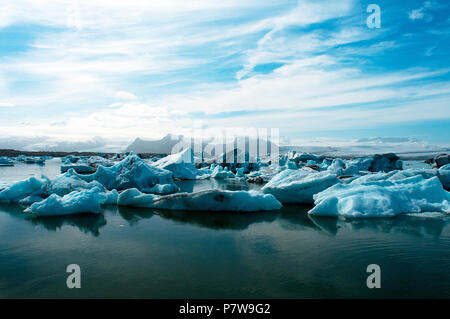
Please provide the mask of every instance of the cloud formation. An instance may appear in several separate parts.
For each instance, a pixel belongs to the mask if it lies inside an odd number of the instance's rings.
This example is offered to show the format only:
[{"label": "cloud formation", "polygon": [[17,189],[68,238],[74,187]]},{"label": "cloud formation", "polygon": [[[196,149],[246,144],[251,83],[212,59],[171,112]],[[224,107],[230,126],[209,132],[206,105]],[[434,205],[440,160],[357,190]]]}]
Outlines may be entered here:
[{"label": "cloud formation", "polygon": [[388,124],[393,128],[399,123],[410,121],[450,119],[447,105],[450,94],[449,69],[446,60],[448,34],[436,34],[415,20],[425,20],[432,29],[445,24],[436,12],[442,5],[433,1],[415,4],[412,8],[392,6],[390,1],[381,1],[383,28],[367,29],[365,3],[355,0],[294,1],[289,0],[191,1],[79,1],[70,3],[52,0],[33,1],[19,0],[8,2],[0,13],[0,39],[9,46],[0,47],[0,135],[21,138],[47,137],[43,143],[88,141],[99,135],[106,141],[116,141],[120,144],[138,137],[159,138],[167,133],[188,134],[194,122],[200,120],[209,128],[227,126],[279,127],[282,135],[297,136],[306,131],[323,130],[348,130],[359,126],[372,127]]}]

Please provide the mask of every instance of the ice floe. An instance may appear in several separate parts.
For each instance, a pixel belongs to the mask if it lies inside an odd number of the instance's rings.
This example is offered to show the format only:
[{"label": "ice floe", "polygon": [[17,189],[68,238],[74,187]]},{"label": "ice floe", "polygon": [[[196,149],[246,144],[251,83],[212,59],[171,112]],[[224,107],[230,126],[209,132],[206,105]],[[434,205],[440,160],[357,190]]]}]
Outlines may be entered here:
[{"label": "ice floe", "polygon": [[199,174],[198,171],[194,165],[194,160],[193,151],[189,148],[179,153],[170,155],[159,160],[152,164],[153,165],[159,168],[171,171],[174,175],[175,178],[187,180],[191,180],[196,179]]},{"label": "ice floe", "polygon": [[268,194],[264,194],[254,191],[232,191],[215,189],[192,193],[179,193],[170,195],[160,196],[149,194],[144,194],[136,189],[129,189],[119,194],[118,205],[125,206],[145,207],[149,208],[175,210],[198,211],[238,211],[247,212],[260,211],[277,210],[282,207],[281,203],[272,195]]},{"label": "ice floe", "polygon": [[347,218],[358,218],[391,217],[404,213],[439,212],[450,213],[450,193],[444,190],[441,183],[437,177],[433,177],[427,179],[420,175],[397,180],[388,180],[384,179],[361,182],[356,180],[348,184],[337,184],[315,195],[314,200],[315,207],[310,210],[308,214],[322,216],[339,216]]},{"label": "ice floe", "polygon": [[215,165],[213,169],[212,168],[211,178],[219,179],[234,178],[235,176],[235,174],[227,169],[229,168],[227,167],[223,168],[223,167],[219,165]]},{"label": "ice floe", "polygon": [[336,174],[331,174],[328,172],[318,172],[311,169],[302,169],[296,170],[286,169],[273,177],[261,190],[266,194],[273,194],[277,199],[283,203],[314,203],[313,195],[318,193],[326,189],[331,186],[340,182]]},{"label": "ice floe", "polygon": [[114,189],[121,190],[132,188],[137,188],[143,192],[165,194],[174,193],[180,189],[175,184],[173,178],[173,173],[167,170],[156,167],[149,164],[132,152],[131,154],[121,161],[113,166],[109,167],[99,166],[95,173],[87,175],[83,175],[75,173],[79,178],[87,182],[97,181],[105,187],[110,190]]},{"label": "ice floe", "polygon": [[17,203],[21,200],[31,195],[34,196],[46,196],[49,180],[44,177],[41,178],[31,177],[25,180],[16,182],[5,188],[0,192],[0,203]]},{"label": "ice floe", "polygon": [[93,189],[81,191],[75,191],[61,197],[61,196],[54,194],[51,195],[43,201],[33,203],[30,207],[25,210],[25,212],[34,214],[38,216],[44,216],[65,215],[85,213],[100,213],[101,207],[102,204],[106,204],[117,201],[118,193],[114,191],[106,193],[98,188],[93,188]]}]

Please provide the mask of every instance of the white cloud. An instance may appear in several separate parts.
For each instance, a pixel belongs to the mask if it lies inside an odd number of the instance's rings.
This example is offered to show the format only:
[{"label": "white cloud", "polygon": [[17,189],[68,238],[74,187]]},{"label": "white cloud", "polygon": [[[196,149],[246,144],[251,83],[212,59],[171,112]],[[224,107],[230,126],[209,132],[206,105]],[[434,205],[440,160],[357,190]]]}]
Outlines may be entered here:
[{"label": "white cloud", "polygon": [[13,107],[14,105],[14,104],[6,102],[1,102],[0,100],[0,107]]},{"label": "white cloud", "polygon": [[117,93],[116,91],[115,97],[120,98],[118,99],[129,100],[135,100],[140,99],[137,96],[129,92],[125,91],[118,91]]},{"label": "white cloud", "polygon": [[[39,33],[27,50],[0,62],[0,97],[24,115],[19,121],[0,126],[0,134],[4,136],[48,136],[59,141],[87,141],[94,136],[101,136],[120,144],[136,137],[157,138],[167,133],[186,134],[193,124],[189,113],[201,112],[218,115],[207,122],[208,126],[233,124],[285,127],[289,130],[312,130],[318,127],[333,129],[352,126],[374,124],[384,121],[402,121],[402,115],[406,118],[441,118],[440,112],[429,112],[424,108],[415,108],[415,114],[399,113],[399,109],[374,110],[367,106],[361,106],[351,112],[341,112],[338,106],[385,102],[395,98],[402,103],[449,94],[450,88],[446,81],[426,86],[422,82],[449,71],[432,72],[422,69],[386,72],[381,75],[364,74],[361,60],[351,60],[353,54],[358,56],[378,54],[399,47],[394,41],[385,41],[367,46],[365,42],[384,34],[387,29],[368,31],[357,24],[341,22],[354,14],[355,1],[299,1],[296,6],[292,1],[249,0],[167,1],[77,1],[69,5],[63,1],[9,1],[0,12],[0,28],[15,23],[28,23],[57,28],[53,31]],[[274,112],[269,116],[259,114],[224,120],[219,113],[253,110]],[[211,74],[220,74],[223,68],[236,70],[236,81],[209,81]],[[255,73],[254,66],[278,61],[284,65],[266,75]],[[320,22],[336,19],[334,28],[321,28]],[[413,17],[417,18],[432,6],[425,4]],[[293,28],[299,31],[294,34],[288,32]],[[45,112],[48,107],[57,112]],[[24,87],[14,85],[26,82]],[[329,108],[325,115],[322,108]]]}]

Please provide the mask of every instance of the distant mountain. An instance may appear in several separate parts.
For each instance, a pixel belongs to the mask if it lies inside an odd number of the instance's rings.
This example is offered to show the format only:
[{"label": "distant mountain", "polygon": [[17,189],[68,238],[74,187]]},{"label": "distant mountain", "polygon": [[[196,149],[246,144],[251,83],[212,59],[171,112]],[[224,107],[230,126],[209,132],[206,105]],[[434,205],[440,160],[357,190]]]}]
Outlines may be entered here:
[{"label": "distant mountain", "polygon": [[[190,139],[186,138],[182,135],[175,135],[169,134],[159,140],[145,140],[138,138],[126,148],[125,152],[147,153],[158,154],[171,154],[173,147],[179,143],[183,149],[190,147],[194,147]],[[237,147],[234,144],[236,141],[226,147],[225,145],[217,144],[212,143],[213,139],[204,140],[202,146],[197,143],[194,149],[199,150],[204,148],[204,152],[212,156],[217,156],[227,150],[232,150]],[[259,140],[246,138],[245,141],[245,150],[249,152],[249,145],[251,142],[255,151]],[[274,143],[267,142],[267,152],[277,147]],[[181,149],[177,149],[176,152],[182,151]],[[256,156],[256,154],[252,154],[252,156]],[[219,150],[218,154],[215,153]]]},{"label": "distant mountain", "polygon": [[398,155],[403,159],[425,159],[433,157],[440,153],[449,153],[450,149],[449,146],[435,145],[412,138],[392,137],[374,137],[372,138],[366,138],[351,140],[342,140],[334,146],[330,146],[320,142],[315,145],[311,144],[302,146],[300,145],[280,146],[280,153],[284,154],[289,151],[294,150],[298,152],[304,152],[336,157],[354,157],[385,153],[394,153]]},{"label": "distant mountain", "polygon": [[126,148],[125,152],[130,152],[132,151],[138,153],[166,154],[170,154],[173,147],[178,143],[183,140],[183,136],[180,136],[169,134],[161,139],[157,140],[145,140],[137,138]]}]

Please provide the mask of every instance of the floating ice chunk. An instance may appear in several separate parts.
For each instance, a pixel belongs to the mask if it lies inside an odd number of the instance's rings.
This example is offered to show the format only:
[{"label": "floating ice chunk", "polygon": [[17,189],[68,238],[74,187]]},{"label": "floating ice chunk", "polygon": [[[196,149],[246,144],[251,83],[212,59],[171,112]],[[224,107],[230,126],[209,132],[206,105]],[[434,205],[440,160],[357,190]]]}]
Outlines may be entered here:
[{"label": "floating ice chunk", "polygon": [[0,157],[0,166],[14,166],[14,162],[10,159],[7,157]]},{"label": "floating ice chunk", "polygon": [[291,161],[287,161],[287,168],[290,169],[297,169],[297,166],[295,162]]},{"label": "floating ice chunk", "polygon": [[332,162],[330,166],[328,166],[327,171],[332,174],[336,174],[338,176],[352,176],[357,175],[359,174],[359,170],[357,166],[350,163],[346,163],[343,159],[337,158],[332,161]]},{"label": "floating ice chunk", "polygon": [[0,181],[0,191],[4,190],[4,189],[9,187],[13,184],[10,182],[6,182]]},{"label": "floating ice chunk", "polygon": [[256,211],[277,210],[282,207],[281,203],[272,195],[267,195],[259,193],[255,191],[245,191],[209,190],[193,193],[180,193],[163,196],[157,196],[150,194],[144,194],[136,189],[130,189],[120,193],[118,201],[118,205],[174,210],[201,211],[243,211],[247,212]]},{"label": "floating ice chunk", "polygon": [[21,205],[25,206],[29,206],[34,203],[37,202],[43,201],[44,199],[43,197],[34,195],[31,195],[25,198],[20,200],[19,203]]},{"label": "floating ice chunk", "polygon": [[315,203],[315,207],[308,212],[312,215],[329,216],[341,216],[347,218],[362,218],[385,217],[392,217],[402,213],[441,212],[450,213],[450,193],[444,190],[438,178],[434,177],[426,179],[419,175],[403,179],[390,181],[386,180],[370,181],[363,183],[338,184],[333,186],[314,196]]},{"label": "floating ice chunk", "polygon": [[49,193],[53,193],[58,195],[63,196],[70,193],[74,191],[78,191],[91,189],[97,187],[105,191],[106,191],[102,184],[96,181],[87,182],[79,177],[77,175],[74,170],[70,170],[63,174],[58,175],[51,181],[49,189]]},{"label": "floating ice chunk", "polygon": [[94,167],[89,164],[78,163],[74,164],[69,164],[61,165],[60,169],[61,173],[64,173],[71,169],[72,169],[78,173],[81,174],[90,174],[95,172],[96,171],[95,167]]},{"label": "floating ice chunk", "polygon": [[447,164],[443,166],[438,170],[438,176],[445,189],[449,190],[450,188],[450,164]]},{"label": "floating ice chunk", "polygon": [[232,172],[228,170],[228,167],[222,168],[222,166],[218,165],[216,166],[215,166],[211,175],[211,178],[219,179],[234,178],[235,176]]},{"label": "floating ice chunk", "polygon": [[322,155],[318,155],[306,153],[298,153],[292,152],[294,153],[290,154],[290,158],[295,162],[297,163],[302,162],[306,162],[309,160],[311,160],[315,162],[316,163],[321,162],[325,157]]},{"label": "floating ice chunk", "polygon": [[340,182],[336,175],[328,172],[319,172],[309,169],[305,169],[293,170],[287,169],[276,175],[261,189],[266,194],[273,194],[277,199],[283,203],[314,203],[313,195],[318,193],[335,184]]},{"label": "floating ice chunk", "polygon": [[369,168],[370,171],[375,172],[388,172],[394,170],[401,170],[403,165],[402,161],[398,159],[400,158],[395,154],[393,153],[389,153],[385,154],[377,154],[373,156],[373,160],[370,167]]},{"label": "floating ice chunk", "polygon": [[80,178],[88,182],[97,181],[109,190],[113,189],[122,190],[132,188],[136,188],[144,192],[152,192],[157,191],[166,194],[175,192],[180,189],[175,185],[172,172],[150,165],[133,153],[132,153],[122,160],[122,161],[111,167],[107,167],[99,166],[95,173],[87,175],[75,174]]},{"label": "floating ice chunk", "polygon": [[187,180],[192,180],[197,178],[198,173],[193,163],[194,163],[193,151],[189,148],[179,153],[175,154],[169,155],[163,158],[152,164],[153,165],[159,168],[168,170],[173,173],[175,178]]},{"label": "floating ice chunk", "polygon": [[[24,211],[28,213],[33,213],[39,216],[45,216],[66,215],[84,213],[99,213],[101,209],[101,204],[107,203],[108,195],[98,188],[93,188],[93,189],[81,191],[75,191],[62,197],[55,194],[50,195],[48,198],[40,202],[34,203]],[[116,191],[115,195],[117,195]]]},{"label": "floating ice chunk", "polygon": [[244,174],[245,168],[243,167],[239,167],[241,168],[236,168],[236,175],[237,177],[241,177],[245,176]]},{"label": "floating ice chunk", "polygon": [[99,156],[92,156],[87,159],[87,163],[92,164],[96,166],[100,166],[110,167],[114,165],[115,163],[112,161],[103,157]]},{"label": "floating ice chunk", "polygon": [[349,161],[349,165],[353,165],[357,167],[358,171],[369,171],[370,166],[371,167],[373,160],[373,158],[356,158],[356,159]]},{"label": "floating ice chunk", "polygon": [[445,189],[450,189],[450,170],[432,169],[407,169],[405,170],[401,170],[391,171],[388,173],[377,172],[379,173],[365,175],[351,181],[351,183],[356,184],[365,183],[371,181],[377,181],[386,180],[393,181],[415,176],[421,176],[426,179],[434,177],[438,177],[442,184]]},{"label": "floating ice chunk", "polygon": [[21,200],[31,195],[35,195],[38,196],[47,194],[47,189],[49,180],[44,177],[40,179],[35,177],[31,177],[25,180],[13,183],[11,186],[7,187],[0,192],[0,203],[17,203]]}]

